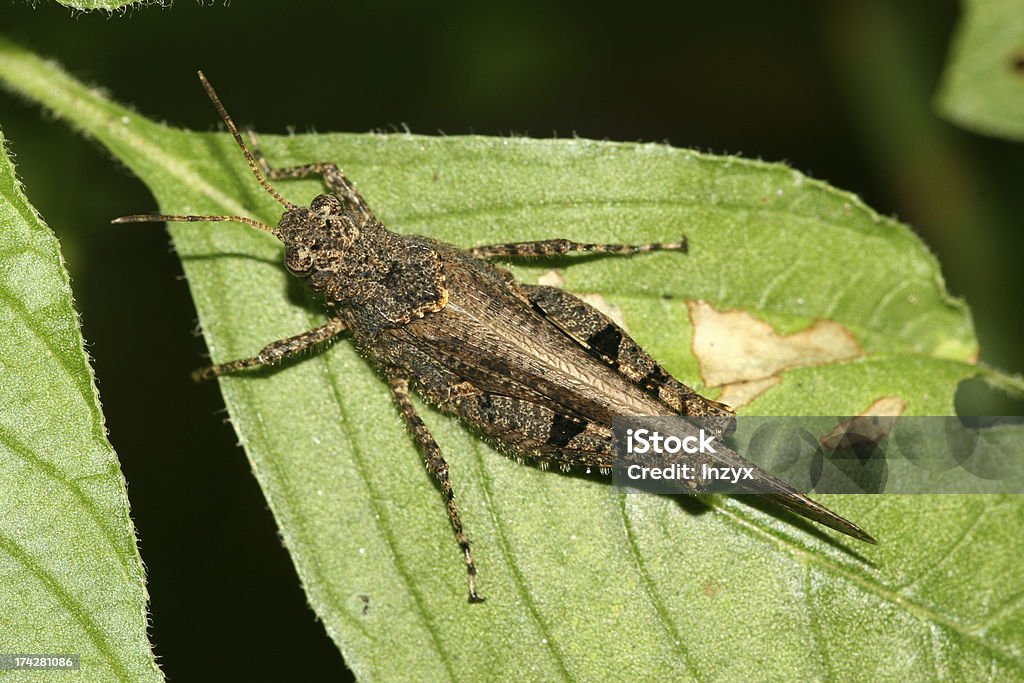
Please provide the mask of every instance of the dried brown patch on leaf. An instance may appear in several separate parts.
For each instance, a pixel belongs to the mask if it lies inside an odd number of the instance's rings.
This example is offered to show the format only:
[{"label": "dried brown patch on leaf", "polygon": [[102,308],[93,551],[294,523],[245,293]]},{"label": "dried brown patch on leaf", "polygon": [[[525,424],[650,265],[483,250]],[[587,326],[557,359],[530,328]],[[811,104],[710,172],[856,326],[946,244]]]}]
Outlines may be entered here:
[{"label": "dried brown patch on leaf", "polygon": [[805,330],[789,335],[780,335],[768,324],[743,311],[719,311],[705,301],[689,301],[688,306],[694,330],[693,351],[699,362],[704,383],[708,386],[718,386],[776,376],[788,369],[855,359],[865,354],[851,333],[843,326],[832,321],[819,320]]},{"label": "dried brown patch on leaf", "polygon": [[755,380],[725,384],[721,393],[717,398],[718,401],[727,405],[734,409],[746,406],[762,394],[780,383],[782,377],[776,376]]},{"label": "dried brown patch on leaf", "polygon": [[891,433],[898,419],[906,409],[906,402],[897,396],[887,396],[876,400],[857,416],[842,422],[826,435],[822,436],[819,440],[824,447],[832,451],[842,448],[846,449],[867,443],[878,443]]},{"label": "dried brown patch on leaf", "polygon": [[864,352],[848,329],[833,321],[819,320],[806,329],[789,335],[780,335],[767,323],[756,318],[746,311],[719,311],[705,301],[688,301],[688,307],[693,328],[693,352],[699,363],[704,385],[724,388],[719,400],[734,407],[746,405],[780,382],[780,374],[790,368],[818,365],[854,359],[863,356]]},{"label": "dried brown patch on leaf", "polygon": [[560,272],[556,270],[548,270],[540,275],[537,281],[539,285],[545,286],[562,287],[564,284],[564,278]]},{"label": "dried brown patch on leaf", "polygon": [[906,401],[896,396],[887,396],[874,401],[870,406],[859,414],[858,417],[898,417],[905,412],[907,405]]}]

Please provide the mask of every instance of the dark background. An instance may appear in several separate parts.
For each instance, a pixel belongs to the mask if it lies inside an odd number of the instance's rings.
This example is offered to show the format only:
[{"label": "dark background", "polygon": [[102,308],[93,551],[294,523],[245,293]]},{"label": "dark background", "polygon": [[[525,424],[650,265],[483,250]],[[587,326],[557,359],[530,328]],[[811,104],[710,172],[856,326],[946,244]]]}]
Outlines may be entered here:
[{"label": "dark background", "polygon": [[[959,10],[954,2],[933,0],[804,2],[659,3],[637,0],[602,12],[589,3],[525,0],[499,8],[480,2],[252,2],[204,6],[180,0],[173,8],[148,7],[114,15],[74,13],[47,3],[10,5],[2,10],[6,33],[154,119],[197,130],[213,130],[219,123],[194,74],[203,67],[240,121],[264,133],[408,128],[417,133],[519,134],[651,141],[789,163],[798,170],[860,194],[872,207],[910,223],[937,255],[952,293],[967,299],[974,313],[983,360],[1008,371],[1024,372],[1020,215],[1024,215],[1024,146],[962,131],[938,117],[931,107]],[[113,442],[122,461],[152,596],[152,640],[170,680],[334,678],[346,672],[341,659],[308,606],[213,384],[193,385],[187,376],[205,354],[179,264],[159,226],[109,226],[112,216],[157,209],[147,189],[100,148],[27,104],[0,90],[0,118],[28,195],[62,241]],[[971,382],[956,397],[961,413],[1021,415],[1023,406]],[[843,266],[843,246],[837,244],[837,267]]]}]

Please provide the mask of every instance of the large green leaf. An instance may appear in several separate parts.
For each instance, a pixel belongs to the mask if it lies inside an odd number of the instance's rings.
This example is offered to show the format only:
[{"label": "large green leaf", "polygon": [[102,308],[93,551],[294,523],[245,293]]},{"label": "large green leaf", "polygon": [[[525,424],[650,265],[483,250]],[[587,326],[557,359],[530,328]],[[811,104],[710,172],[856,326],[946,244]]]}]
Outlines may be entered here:
[{"label": "large green leaf", "polygon": [[[779,514],[729,498],[694,504],[666,497],[612,495],[606,481],[541,472],[506,459],[448,418],[428,412],[427,420],[445,453],[481,571],[484,605],[466,605],[464,575],[440,499],[390,402],[386,386],[344,340],[326,352],[279,369],[224,379],[224,398],[314,607],[357,675],[385,679],[670,677],[719,678],[1021,677],[1024,633],[1018,609],[1024,504],[1015,497],[829,497],[826,502],[882,539],[880,547],[844,546]],[[567,290],[598,295],[621,312],[631,332],[682,379],[698,382],[689,304],[703,299],[716,309],[745,311],[786,335],[827,319],[849,331],[866,354],[849,361],[791,369],[748,412],[830,414],[857,412],[881,396],[899,396],[912,414],[947,414],[957,381],[976,375],[976,345],[966,309],[945,293],[937,263],[907,228],[874,213],[854,197],[781,166],[649,145],[510,139],[337,134],[262,138],[264,150],[276,165],[327,159],[341,161],[383,220],[394,230],[428,234],[462,245],[555,236],[604,241],[691,238],[691,255],[655,254],[629,259],[568,259],[515,270],[528,281],[556,266]],[[275,223],[281,209],[259,189],[227,134],[196,134],[156,124],[85,88],[52,66],[0,43],[0,77],[100,140],[152,187],[162,211],[242,214]],[[266,342],[309,328],[324,316],[280,266],[281,246],[265,234],[237,225],[171,225],[214,360],[251,355]],[[285,196],[303,202],[320,190],[316,182],[280,183]],[[148,209],[111,205],[112,215]],[[220,85],[230,107],[230,85]]]},{"label": "large green leaf", "polygon": [[109,11],[123,8],[133,4],[142,5],[151,4],[152,0],[57,0],[58,3],[67,7],[78,10],[105,10]]},{"label": "large green leaf", "polygon": [[[116,456],[106,438],[104,424],[57,241],[22,193],[0,132],[0,340],[0,586],[0,649],[6,654],[81,654],[81,670],[67,675],[92,680],[162,680],[147,639],[147,597],[144,571],[136,545],[124,482]],[[13,674],[0,671],[0,679]]]},{"label": "large green leaf", "polygon": [[939,106],[946,116],[965,127],[985,133],[1020,140],[1024,139],[1024,4],[1019,0],[963,0],[963,13],[953,43],[938,99]]}]

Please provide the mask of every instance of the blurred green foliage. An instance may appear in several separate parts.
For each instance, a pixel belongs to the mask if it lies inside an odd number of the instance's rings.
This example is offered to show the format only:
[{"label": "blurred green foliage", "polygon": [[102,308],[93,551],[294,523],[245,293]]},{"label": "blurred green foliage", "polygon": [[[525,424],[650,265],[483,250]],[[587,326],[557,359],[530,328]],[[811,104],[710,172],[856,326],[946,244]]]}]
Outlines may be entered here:
[{"label": "blurred green foliage", "polygon": [[950,119],[971,130],[1024,142],[1024,5],[1018,0],[965,0],[963,14],[951,48],[949,61],[936,104]]}]

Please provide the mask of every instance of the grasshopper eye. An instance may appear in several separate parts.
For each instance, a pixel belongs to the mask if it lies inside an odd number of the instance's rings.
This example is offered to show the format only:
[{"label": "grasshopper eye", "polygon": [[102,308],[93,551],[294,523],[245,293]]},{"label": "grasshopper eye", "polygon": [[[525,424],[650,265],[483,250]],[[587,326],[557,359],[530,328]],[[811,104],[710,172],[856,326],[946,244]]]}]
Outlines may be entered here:
[{"label": "grasshopper eye", "polygon": [[339,199],[333,195],[329,194],[322,194],[314,198],[310,206],[312,212],[328,215],[336,215],[342,212],[342,205]]},{"label": "grasshopper eye", "polygon": [[307,246],[295,246],[286,248],[285,257],[285,263],[286,267],[293,275],[300,276],[308,275],[313,268],[313,255]]}]

